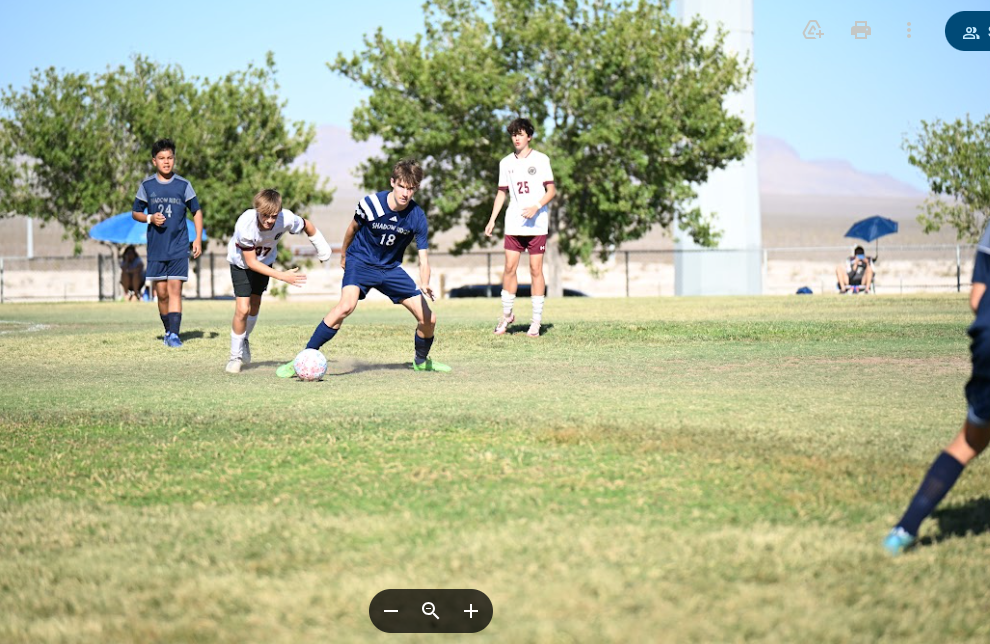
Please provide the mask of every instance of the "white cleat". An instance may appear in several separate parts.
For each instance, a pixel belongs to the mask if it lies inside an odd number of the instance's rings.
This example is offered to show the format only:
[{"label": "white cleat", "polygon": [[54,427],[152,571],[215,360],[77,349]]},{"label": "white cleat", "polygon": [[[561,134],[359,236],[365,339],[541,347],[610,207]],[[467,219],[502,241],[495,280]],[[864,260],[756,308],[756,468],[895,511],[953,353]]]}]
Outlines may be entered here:
[{"label": "white cleat", "polygon": [[507,316],[503,315],[500,319],[494,331],[494,335],[500,335],[505,334],[509,325],[514,322],[515,318],[514,314],[511,313]]},{"label": "white cleat", "polygon": [[540,332],[541,326],[540,322],[533,321],[527,331],[527,336],[532,337],[540,337]]},{"label": "white cleat", "polygon": [[242,358],[232,357],[228,362],[225,369],[226,372],[231,374],[240,373],[242,366]]}]

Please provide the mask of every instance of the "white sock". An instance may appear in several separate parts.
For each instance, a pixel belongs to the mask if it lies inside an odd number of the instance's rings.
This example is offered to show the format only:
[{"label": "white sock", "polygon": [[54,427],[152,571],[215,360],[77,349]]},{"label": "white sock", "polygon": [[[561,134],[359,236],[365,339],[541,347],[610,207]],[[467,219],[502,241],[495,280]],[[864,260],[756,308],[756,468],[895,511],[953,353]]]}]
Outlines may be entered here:
[{"label": "white sock", "polygon": [[503,312],[503,316],[508,317],[512,312],[515,298],[515,294],[511,293],[504,289],[501,292],[501,296]]},{"label": "white sock", "polygon": [[232,329],[231,334],[231,358],[241,358],[243,354],[243,343],[247,336],[247,333],[241,335],[235,334]]},{"label": "white sock", "polygon": [[257,322],[258,317],[257,315],[253,316],[249,315],[246,319],[246,326],[245,337],[250,336],[254,329]]},{"label": "white sock", "polygon": [[545,296],[532,296],[532,304],[533,312],[532,319],[536,324],[541,322],[544,305]]}]

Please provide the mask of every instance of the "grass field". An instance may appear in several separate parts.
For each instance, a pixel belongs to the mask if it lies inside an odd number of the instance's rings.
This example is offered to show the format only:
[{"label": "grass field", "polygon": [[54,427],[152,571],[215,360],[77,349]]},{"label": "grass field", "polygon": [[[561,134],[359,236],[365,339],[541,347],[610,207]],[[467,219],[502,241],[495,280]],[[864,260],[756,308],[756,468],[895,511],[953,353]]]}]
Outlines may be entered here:
[{"label": "grass field", "polygon": [[936,453],[958,429],[966,409],[961,389],[969,373],[966,297],[954,296],[563,300],[548,302],[544,337],[492,336],[497,301],[443,301],[434,357],[455,367],[453,374],[411,372],[413,323],[406,310],[386,304],[363,303],[326,350],[332,374],[321,384],[278,380],[273,369],[301,349],[329,304],[266,303],[252,342],[255,364],[236,377],[225,373],[232,302],[186,302],[183,350],[166,350],[154,308],[135,304],[2,305],[0,318],[0,642],[80,642],[429,642],[436,637],[380,634],[368,621],[368,602],[385,588],[478,588],[492,599],[496,617],[481,635],[441,636],[444,641],[537,642],[985,642],[990,638],[988,564],[990,557],[990,465],[976,460],[923,531],[922,546],[895,560],[884,555],[879,542],[903,509]]}]

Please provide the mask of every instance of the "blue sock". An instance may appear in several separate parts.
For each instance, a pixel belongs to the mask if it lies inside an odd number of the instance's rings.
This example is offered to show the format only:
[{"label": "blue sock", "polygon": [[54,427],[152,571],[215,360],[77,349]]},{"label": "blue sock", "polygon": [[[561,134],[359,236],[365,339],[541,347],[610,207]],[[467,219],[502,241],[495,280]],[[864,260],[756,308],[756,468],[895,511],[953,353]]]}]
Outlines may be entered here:
[{"label": "blue sock", "polygon": [[338,331],[326,325],[325,321],[321,321],[314,331],[306,347],[308,349],[315,349],[319,350],[322,346],[333,338]]},{"label": "blue sock", "polygon": [[415,364],[422,364],[426,361],[434,339],[433,337],[427,338],[422,338],[417,335],[419,334],[414,334],[415,342]]},{"label": "blue sock", "polygon": [[167,318],[168,316],[168,331],[178,336],[180,332],[181,322],[181,313],[177,312],[169,312]]},{"label": "blue sock", "polygon": [[160,314],[161,321],[162,321],[165,333],[169,333],[169,321],[168,314]]},{"label": "blue sock", "polygon": [[939,503],[953,486],[964,469],[962,464],[946,452],[942,452],[936,459],[930,468],[905,513],[897,525],[912,535],[917,536],[921,522],[931,514]]}]

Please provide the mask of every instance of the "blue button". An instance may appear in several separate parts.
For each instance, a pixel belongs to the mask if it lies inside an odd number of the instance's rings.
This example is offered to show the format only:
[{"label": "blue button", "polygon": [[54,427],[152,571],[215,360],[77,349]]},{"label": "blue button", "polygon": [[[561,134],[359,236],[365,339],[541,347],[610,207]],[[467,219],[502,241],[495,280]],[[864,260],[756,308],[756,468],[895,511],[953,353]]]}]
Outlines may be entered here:
[{"label": "blue button", "polygon": [[949,44],[956,49],[962,51],[990,51],[990,11],[961,11],[950,17],[945,26],[945,35]]}]

